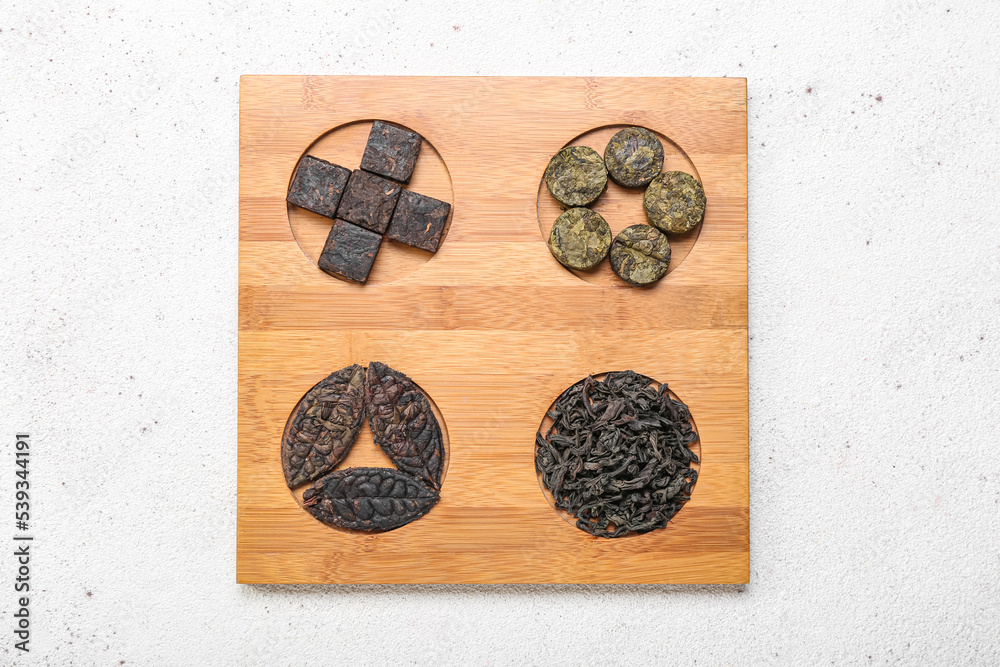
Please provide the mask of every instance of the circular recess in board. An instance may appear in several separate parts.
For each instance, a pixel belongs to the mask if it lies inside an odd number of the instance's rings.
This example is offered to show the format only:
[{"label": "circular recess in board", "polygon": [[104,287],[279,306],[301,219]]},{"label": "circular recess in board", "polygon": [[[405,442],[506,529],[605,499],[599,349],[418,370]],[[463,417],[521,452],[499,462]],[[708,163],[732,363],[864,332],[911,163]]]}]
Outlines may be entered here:
[{"label": "circular recess in board", "polygon": [[[622,230],[634,225],[649,225],[644,205],[645,186],[624,187],[608,177],[607,186],[603,193],[587,207],[601,215],[610,227],[613,237],[617,237]],[[553,226],[568,207],[553,197],[547,184],[544,169],[541,174],[535,203],[540,236],[547,245],[550,240]],[[661,172],[676,171],[685,172],[701,183],[701,178],[694,163],[681,147],[662,133],[650,128],[638,128],[659,141],[663,153]],[[602,155],[607,155],[609,145],[616,136],[622,137],[622,132],[639,126],[616,124],[596,128],[573,138],[560,148],[553,150],[554,155],[563,148],[571,146],[585,146]],[[598,286],[622,289],[636,288],[617,276],[608,261],[604,261],[588,271],[562,266],[553,258],[553,264],[585,281]],[[676,270],[689,255],[699,238],[703,224],[700,222],[687,232],[669,235],[671,254],[666,275]],[[653,289],[668,282],[669,278],[654,283],[645,289]],[[659,151],[655,151],[653,163],[660,164]]]},{"label": "circular recess in board", "polygon": [[342,280],[357,287],[386,284],[405,278],[427,264],[445,243],[453,215],[454,189],[447,165],[429,138],[394,120],[366,120],[347,123],[325,132],[305,147],[289,170],[286,199],[287,220],[300,250],[317,269],[317,280]]}]

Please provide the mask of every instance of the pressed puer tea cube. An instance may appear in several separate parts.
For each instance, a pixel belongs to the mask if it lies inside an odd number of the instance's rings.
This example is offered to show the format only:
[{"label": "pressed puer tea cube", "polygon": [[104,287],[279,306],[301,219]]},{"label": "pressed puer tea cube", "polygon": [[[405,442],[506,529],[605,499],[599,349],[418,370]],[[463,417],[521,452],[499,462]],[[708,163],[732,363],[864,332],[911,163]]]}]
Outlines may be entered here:
[{"label": "pressed puer tea cube", "polygon": [[351,174],[350,170],[343,167],[306,154],[297,166],[286,200],[292,204],[331,218],[335,217],[346,185]]},{"label": "pressed puer tea cube", "polygon": [[432,252],[437,252],[451,207],[449,203],[410,191],[404,190],[400,195],[387,235],[389,239]]},{"label": "pressed puer tea cube", "polygon": [[353,170],[342,199],[337,217],[365,228],[379,234],[385,233],[390,221],[402,187],[398,184],[376,175],[360,170]]},{"label": "pressed puer tea cube", "polygon": [[421,138],[419,134],[381,121],[374,121],[361,163],[361,169],[405,184],[411,179],[421,146]]},{"label": "pressed puer tea cube", "polygon": [[367,279],[382,241],[380,235],[340,219],[335,219],[318,263],[319,268],[328,274],[363,284]]}]

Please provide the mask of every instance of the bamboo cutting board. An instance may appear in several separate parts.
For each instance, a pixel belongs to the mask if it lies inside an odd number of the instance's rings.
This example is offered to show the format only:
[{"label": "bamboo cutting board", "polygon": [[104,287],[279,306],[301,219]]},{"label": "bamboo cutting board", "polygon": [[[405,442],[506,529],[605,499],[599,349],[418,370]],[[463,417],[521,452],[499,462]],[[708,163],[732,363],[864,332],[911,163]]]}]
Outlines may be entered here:
[{"label": "bamboo cutting board", "polygon": [[[244,76],[240,92],[239,417],[237,579],[243,583],[738,583],[748,581],[747,121],[745,79]],[[279,455],[282,430],[291,409],[308,389],[336,368],[379,360],[409,375],[432,398],[445,432],[448,457],[440,501],[427,516],[392,532],[367,534],[332,529],[311,517],[284,483]],[[617,539],[592,538],[556,513],[541,490],[534,468],[534,437],[548,407],[563,390],[586,375],[628,368],[664,382],[689,406],[701,438],[701,471],[691,499],[664,530]],[[576,275],[555,262],[544,244],[559,209],[540,182],[549,158],[567,142],[589,145],[601,153],[613,132],[627,123],[649,127],[664,139],[667,169],[689,170],[701,179],[709,201],[704,222],[696,231],[672,241],[671,273],[650,289],[630,288],[611,274],[607,261],[595,273]],[[366,286],[342,283],[314,265],[331,221],[286,205],[285,196],[296,163],[305,152],[357,169],[372,118],[388,120],[418,131],[425,140],[410,189],[453,203],[449,230],[435,256],[385,241]],[[596,206],[615,231],[644,220],[641,194],[612,186]],[[374,445],[366,426],[344,465],[392,466]]]}]

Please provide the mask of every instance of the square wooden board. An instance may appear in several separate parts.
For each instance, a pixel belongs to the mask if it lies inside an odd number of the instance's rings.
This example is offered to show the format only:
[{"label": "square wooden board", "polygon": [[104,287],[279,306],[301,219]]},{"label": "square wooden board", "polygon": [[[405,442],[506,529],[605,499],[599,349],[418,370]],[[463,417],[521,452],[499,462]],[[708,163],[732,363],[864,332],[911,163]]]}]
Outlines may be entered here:
[{"label": "square wooden board", "polygon": [[[243,76],[240,93],[239,419],[237,581],[244,583],[739,583],[748,581],[747,130],[745,79],[462,77]],[[413,378],[435,400],[448,435],[449,460],[440,503],[426,516],[398,530],[372,535],[330,529],[302,509],[284,483],[279,455],[282,430],[291,409],[310,387],[335,369],[379,359]],[[629,368],[663,381],[689,406],[701,436],[702,469],[691,499],[665,530],[611,540],[591,537],[557,515],[543,495],[534,469],[534,436],[549,405],[568,386],[590,373]],[[564,145],[599,127],[640,124],[669,137],[698,171],[709,201],[700,236],[680,241],[671,273],[650,289],[631,288],[601,273],[581,279],[554,261],[544,242],[553,204],[539,184],[549,158]],[[392,245],[378,254],[370,285],[358,286],[329,277],[311,262],[330,222],[289,210],[284,198],[295,163],[308,150],[356,169],[370,120],[387,119],[418,131],[426,140],[411,188],[452,202],[451,226],[436,256]],[[345,465],[390,465],[373,444],[366,427]],[[632,199],[620,217],[641,216],[641,195]],[[604,215],[619,230],[614,209]]]}]

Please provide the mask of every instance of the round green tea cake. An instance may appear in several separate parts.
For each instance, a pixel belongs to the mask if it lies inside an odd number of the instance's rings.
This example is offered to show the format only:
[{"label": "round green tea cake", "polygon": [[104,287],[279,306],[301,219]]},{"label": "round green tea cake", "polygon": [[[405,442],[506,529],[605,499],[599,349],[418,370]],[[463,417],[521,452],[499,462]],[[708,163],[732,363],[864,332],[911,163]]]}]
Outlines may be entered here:
[{"label": "round green tea cake", "polygon": [[551,230],[548,245],[551,253],[560,263],[571,269],[588,270],[598,265],[608,253],[612,240],[610,227],[600,214],[587,208],[578,207],[566,210],[556,219]]},{"label": "round green tea cake", "polygon": [[609,142],[604,153],[604,158],[608,174],[615,183],[627,188],[641,188],[650,183],[661,171],[664,160],[664,150],[660,141],[649,129],[632,126],[624,129],[615,134]]},{"label": "round green tea cake", "polygon": [[649,185],[644,195],[644,207],[648,221],[663,232],[681,234],[689,231],[702,221],[706,205],[705,193],[700,183],[692,176],[684,172],[676,171],[670,171],[659,174]]},{"label": "round green tea cake", "polygon": [[561,203],[569,207],[585,206],[593,202],[602,194],[607,184],[607,170],[601,156],[591,148],[583,146],[569,146],[560,150],[550,161],[545,172],[545,182],[552,196]]},{"label": "round green tea cake", "polygon": [[626,228],[620,232],[613,242],[610,249],[610,259],[612,268],[617,275],[630,284],[637,286],[649,285],[662,278],[667,272],[671,254],[670,244],[666,236],[658,230],[648,225],[638,224]]}]

